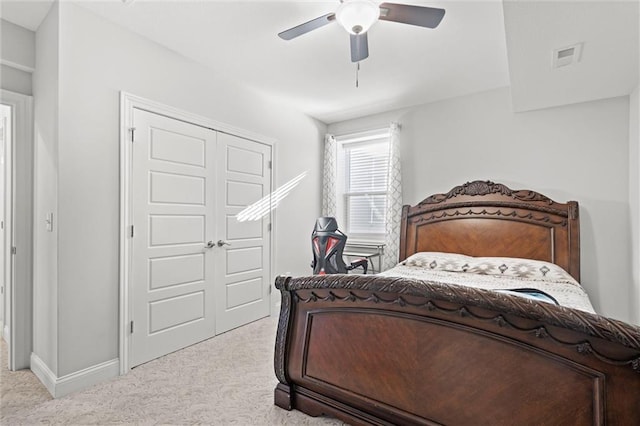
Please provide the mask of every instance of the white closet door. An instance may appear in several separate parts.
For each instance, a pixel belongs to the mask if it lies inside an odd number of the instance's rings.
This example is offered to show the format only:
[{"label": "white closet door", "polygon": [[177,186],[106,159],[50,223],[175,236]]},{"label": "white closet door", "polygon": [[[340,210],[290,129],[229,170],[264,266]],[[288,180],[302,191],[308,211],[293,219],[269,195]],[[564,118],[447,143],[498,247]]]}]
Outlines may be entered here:
[{"label": "white closet door", "polygon": [[218,174],[217,197],[220,214],[216,215],[217,229],[219,230],[221,255],[216,257],[216,333],[220,333],[258,319],[268,316],[270,312],[270,225],[269,202],[265,203],[264,216],[249,221],[239,222],[235,216],[248,206],[268,196],[271,192],[271,146],[227,134],[220,133],[218,137]]},{"label": "white closet door", "polygon": [[214,216],[217,209],[215,196],[216,150],[217,133],[208,129],[137,109],[134,113],[135,140],[132,150],[132,207],[133,228],[131,286],[133,329],[130,354],[132,367],[213,336],[215,332],[214,271],[215,247],[207,247],[207,242],[216,239]]}]

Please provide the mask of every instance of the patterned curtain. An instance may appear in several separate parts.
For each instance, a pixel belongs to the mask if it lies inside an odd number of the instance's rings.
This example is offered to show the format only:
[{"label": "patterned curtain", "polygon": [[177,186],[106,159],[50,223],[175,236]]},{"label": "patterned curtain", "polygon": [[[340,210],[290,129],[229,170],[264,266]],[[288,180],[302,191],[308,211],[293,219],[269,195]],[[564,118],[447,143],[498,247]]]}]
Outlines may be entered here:
[{"label": "patterned curtain", "polygon": [[336,184],[337,174],[337,143],[334,135],[326,134],[325,139],[324,161],[323,180],[322,209],[322,215],[335,217],[337,213],[336,202],[337,182]]},{"label": "patterned curtain", "polygon": [[400,229],[402,209],[403,204],[402,197],[401,170],[399,138],[400,125],[394,121],[390,126],[389,160],[388,189],[386,201],[386,215],[385,244],[382,265],[382,271],[386,270],[396,265],[399,260],[399,247]]}]

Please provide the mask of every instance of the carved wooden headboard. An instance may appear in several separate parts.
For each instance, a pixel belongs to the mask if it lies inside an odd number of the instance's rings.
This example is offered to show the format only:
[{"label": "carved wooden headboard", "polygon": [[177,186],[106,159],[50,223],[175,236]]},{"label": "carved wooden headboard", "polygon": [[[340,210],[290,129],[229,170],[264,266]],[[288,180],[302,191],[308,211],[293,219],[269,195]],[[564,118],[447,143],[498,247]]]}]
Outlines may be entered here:
[{"label": "carved wooden headboard", "polygon": [[577,202],[558,203],[539,193],[529,190],[512,190],[504,185],[487,181],[474,181],[456,187],[447,193],[432,195],[416,205],[403,207],[400,246],[400,261],[417,252],[432,251],[458,253],[474,256],[492,256],[526,258],[552,262],[562,267],[580,282],[579,206]]}]

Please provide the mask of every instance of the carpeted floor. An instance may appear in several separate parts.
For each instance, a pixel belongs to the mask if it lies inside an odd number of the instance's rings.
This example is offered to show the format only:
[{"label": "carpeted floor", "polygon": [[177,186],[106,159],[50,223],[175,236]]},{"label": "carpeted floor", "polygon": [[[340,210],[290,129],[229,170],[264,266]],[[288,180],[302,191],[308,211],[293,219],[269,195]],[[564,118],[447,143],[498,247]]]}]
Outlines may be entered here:
[{"label": "carpeted floor", "polygon": [[52,399],[50,394],[33,373],[29,369],[12,372],[8,370],[7,345],[4,339],[0,338],[0,424],[5,424],[3,417],[9,414],[31,409]]},{"label": "carpeted floor", "polygon": [[273,390],[277,382],[273,372],[273,353],[276,319],[267,318],[232,331],[137,367],[128,374],[98,385],[86,390],[57,399],[52,399],[46,390],[29,370],[11,372],[7,371],[6,344],[2,346],[0,425],[64,424],[69,425],[106,425],[123,424],[146,425],[312,425],[344,425],[335,419],[309,417],[297,411],[288,412],[273,405]]}]

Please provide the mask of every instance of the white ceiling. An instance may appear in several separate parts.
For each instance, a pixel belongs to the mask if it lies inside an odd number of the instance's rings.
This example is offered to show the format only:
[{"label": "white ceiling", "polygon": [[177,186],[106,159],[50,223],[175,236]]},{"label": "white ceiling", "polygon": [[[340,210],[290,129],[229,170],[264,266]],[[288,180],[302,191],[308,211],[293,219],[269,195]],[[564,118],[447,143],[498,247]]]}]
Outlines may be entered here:
[{"label": "white ceiling", "polygon": [[50,9],[53,0],[2,0],[0,3],[0,18],[1,18],[28,29],[32,31],[36,31],[38,27]]},{"label": "white ceiling", "polygon": [[[440,26],[433,30],[390,22],[379,21],[369,32],[370,57],[362,62],[359,77],[360,88],[355,87],[355,65],[350,62],[348,35],[336,22],[290,41],[282,41],[276,33],[337,9],[338,1],[300,1],[135,0],[129,3],[118,0],[96,1],[72,0],[87,9],[209,67],[214,71],[288,104],[327,123],[511,85],[516,110],[533,109],[626,94],[638,85],[638,0],[569,1],[511,0],[496,0],[446,1],[402,0],[401,3],[445,8],[446,14]],[[35,31],[51,1],[2,0],[0,12],[3,18]],[[579,41],[584,42],[583,62],[565,69],[551,70],[551,50]]]},{"label": "white ceiling", "polygon": [[[631,93],[638,84],[640,56],[640,10],[638,1],[565,1],[560,2],[542,1],[509,1],[504,4],[505,20],[513,102],[514,111],[523,111],[625,95]],[[566,47],[577,43],[583,44],[580,62],[574,65],[552,69],[553,50]]]}]

